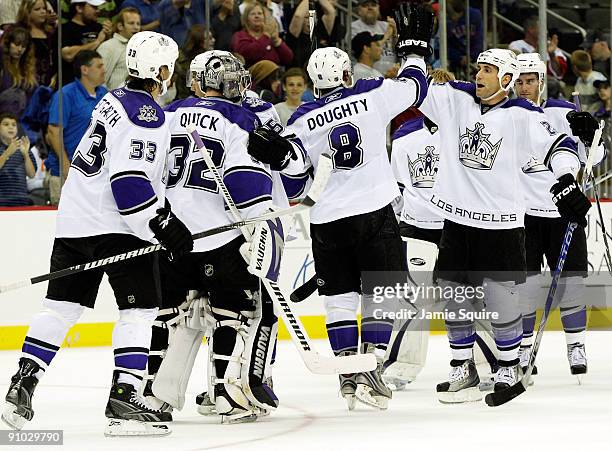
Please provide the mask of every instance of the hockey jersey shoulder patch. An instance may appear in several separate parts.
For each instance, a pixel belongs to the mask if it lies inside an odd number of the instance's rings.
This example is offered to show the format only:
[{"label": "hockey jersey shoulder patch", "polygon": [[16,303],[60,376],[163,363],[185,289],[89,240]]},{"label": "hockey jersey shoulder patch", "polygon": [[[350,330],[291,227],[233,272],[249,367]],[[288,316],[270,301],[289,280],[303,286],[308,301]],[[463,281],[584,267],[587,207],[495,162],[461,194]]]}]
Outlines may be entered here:
[{"label": "hockey jersey shoulder patch", "polygon": [[164,124],[165,120],[164,110],[155,102],[151,96],[144,92],[131,90],[124,88],[119,88],[111,91],[114,98],[120,102],[130,121],[135,125],[146,128],[159,128]]},{"label": "hockey jersey shoulder patch", "polygon": [[573,110],[577,110],[577,109],[576,105],[566,100],[562,99],[547,99],[543,107],[544,108],[564,108]]},{"label": "hockey jersey shoulder patch", "polygon": [[272,104],[263,100],[259,98],[253,97],[246,97],[242,102],[242,106],[251,111],[255,113],[258,113],[269,110],[270,108],[274,108]]},{"label": "hockey jersey shoulder patch", "polygon": [[501,108],[505,108],[518,107],[532,111],[543,112],[543,110],[531,100],[522,98],[515,98],[509,100],[502,105],[501,104]]}]

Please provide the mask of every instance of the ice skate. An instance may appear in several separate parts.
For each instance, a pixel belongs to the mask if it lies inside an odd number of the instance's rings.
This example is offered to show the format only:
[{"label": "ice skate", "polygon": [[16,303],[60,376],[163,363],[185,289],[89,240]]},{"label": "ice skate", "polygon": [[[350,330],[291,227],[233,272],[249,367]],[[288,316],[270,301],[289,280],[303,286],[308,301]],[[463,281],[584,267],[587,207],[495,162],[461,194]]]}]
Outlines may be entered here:
[{"label": "ice skate", "polygon": [[[522,372],[524,374],[526,373],[529,362],[531,350],[531,346],[521,346],[519,349],[519,359]],[[537,368],[538,367],[534,365],[533,369],[528,382],[528,385],[531,386],[534,384],[534,380],[533,376],[538,374]]]},{"label": "ice skate", "polygon": [[204,416],[209,416],[217,414],[214,402],[210,398],[209,393],[205,391],[200,394],[196,396],[197,412]]},{"label": "ice skate", "polygon": [[21,430],[25,423],[33,418],[34,414],[32,406],[32,397],[39,380],[33,375],[40,370],[40,366],[33,360],[26,358],[19,359],[19,370],[11,379],[11,383],[5,399],[6,403],[5,409],[2,415],[2,420],[11,428],[17,430]]},{"label": "ice skate", "polygon": [[168,403],[160,399],[155,396],[152,390],[152,386],[153,380],[149,379],[146,383],[143,389],[142,395],[153,409],[158,410],[163,412],[167,412],[172,413],[173,407]]},{"label": "ice skate", "polygon": [[230,396],[225,387],[225,384],[217,384],[215,387],[215,410],[221,417],[222,424],[232,424],[249,422],[253,422],[257,420],[259,409],[249,403],[242,393],[238,388],[233,388],[234,395],[239,394],[238,398],[241,402],[240,404]]},{"label": "ice skate", "polygon": [[[382,360],[379,360],[377,367],[371,371],[356,374],[355,379],[357,386],[355,391],[355,395],[358,400],[363,403],[382,410],[386,410],[388,406],[388,402],[392,397],[392,391],[386,385],[382,379]],[[374,346],[369,344],[365,351],[368,353],[374,353]]]},{"label": "ice skate", "polygon": [[105,415],[109,419],[104,434],[109,437],[114,436],[133,436],[166,435],[172,432],[167,423],[172,421],[172,417],[171,413],[159,410],[150,405],[143,397],[139,396],[135,388],[130,384],[117,382],[117,375],[115,377],[106,407]]},{"label": "ice skate", "polygon": [[483,397],[479,387],[480,381],[473,358],[466,360],[452,360],[449,381],[438,384],[436,389],[440,403],[459,403],[480,401]]},{"label": "ice skate", "polygon": [[575,343],[567,346],[568,362],[569,360],[571,374],[576,376],[580,385],[582,382],[582,378],[587,372],[587,362],[584,344]]},{"label": "ice skate", "polygon": [[340,384],[340,392],[342,396],[346,401],[349,410],[354,410],[356,403],[356,397],[355,393],[357,388],[356,375],[354,374],[348,374],[344,375],[340,374],[339,376]]},{"label": "ice skate", "polygon": [[500,366],[495,376],[495,380],[494,391],[502,391],[518,383],[522,377],[523,374],[520,365],[518,364],[511,366]]}]

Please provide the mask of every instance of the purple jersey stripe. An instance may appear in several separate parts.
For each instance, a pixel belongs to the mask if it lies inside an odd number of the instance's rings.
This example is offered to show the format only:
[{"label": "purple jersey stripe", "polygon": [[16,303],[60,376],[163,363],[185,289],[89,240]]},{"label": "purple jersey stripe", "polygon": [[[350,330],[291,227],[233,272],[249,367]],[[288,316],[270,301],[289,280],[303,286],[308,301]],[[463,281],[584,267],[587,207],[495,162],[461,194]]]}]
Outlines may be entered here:
[{"label": "purple jersey stripe", "polygon": [[114,177],[111,181],[111,188],[118,208],[120,212],[127,212],[140,206],[146,204],[157,197],[150,182],[145,176],[131,175],[120,175]]}]

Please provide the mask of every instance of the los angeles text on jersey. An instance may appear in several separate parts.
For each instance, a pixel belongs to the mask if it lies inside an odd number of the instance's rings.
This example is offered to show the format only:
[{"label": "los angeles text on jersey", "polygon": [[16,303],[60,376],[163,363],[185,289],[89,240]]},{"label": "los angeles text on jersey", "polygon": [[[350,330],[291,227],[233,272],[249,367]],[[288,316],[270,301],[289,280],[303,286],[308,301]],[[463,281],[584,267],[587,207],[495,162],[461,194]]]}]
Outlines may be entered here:
[{"label": "los angeles text on jersey", "polygon": [[463,208],[456,207],[449,203],[441,199],[434,194],[430,199],[430,203],[442,210],[448,213],[465,218],[468,218],[477,221],[493,223],[502,223],[506,222],[511,223],[517,221],[517,214],[515,213],[500,214],[494,213],[486,213],[470,210]]},{"label": "los angeles text on jersey", "polygon": [[[359,114],[361,109],[364,113],[368,111],[367,99],[364,98],[342,104],[330,109],[327,109],[318,114],[313,117],[307,119],[308,128],[311,131],[318,127],[321,127],[328,123],[348,117]],[[334,93],[325,99],[333,99]]]}]

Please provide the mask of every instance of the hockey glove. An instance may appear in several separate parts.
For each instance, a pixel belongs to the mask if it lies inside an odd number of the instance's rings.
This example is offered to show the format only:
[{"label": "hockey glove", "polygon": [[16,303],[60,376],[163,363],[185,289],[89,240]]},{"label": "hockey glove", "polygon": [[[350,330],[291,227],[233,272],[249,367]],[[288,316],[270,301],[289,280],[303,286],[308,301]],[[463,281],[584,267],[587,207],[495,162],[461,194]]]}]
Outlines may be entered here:
[{"label": "hockey glove", "polygon": [[569,174],[565,174],[558,179],[558,182],[551,187],[550,191],[553,195],[553,201],[557,207],[559,214],[564,218],[572,222],[576,222],[581,226],[587,226],[586,215],[592,204],[587,197],[579,190],[578,184],[573,175]]},{"label": "hockey glove", "polygon": [[149,221],[149,227],[153,232],[155,237],[165,248],[170,254],[170,260],[177,259],[193,250],[194,243],[189,230],[181,220],[171,211],[169,203],[167,201],[165,207],[157,210],[157,216]]},{"label": "hockey glove", "polygon": [[579,137],[582,142],[589,148],[591,145],[596,131],[599,127],[598,121],[588,112],[583,111],[579,112],[572,110],[567,113],[566,118],[568,121],[573,135]]},{"label": "hockey glove", "polygon": [[272,220],[263,221],[257,224],[251,241],[242,244],[240,248],[240,252],[248,265],[248,271],[259,278],[265,278],[274,282],[278,281],[279,273],[285,238],[284,225],[280,217]]},{"label": "hockey glove", "polygon": [[249,140],[247,148],[249,155],[262,163],[269,164],[272,170],[279,171],[285,168],[289,163],[290,159],[296,160],[297,156],[293,147],[289,140],[267,127],[263,126],[249,133]]},{"label": "hockey glove", "polygon": [[431,8],[427,5],[418,5],[411,3],[400,3],[398,7],[394,12],[396,25],[398,30],[398,40],[395,49],[396,55],[400,58],[405,58],[410,54],[414,54],[426,57],[432,55],[432,49],[429,44],[432,38],[434,22],[434,14]]}]

